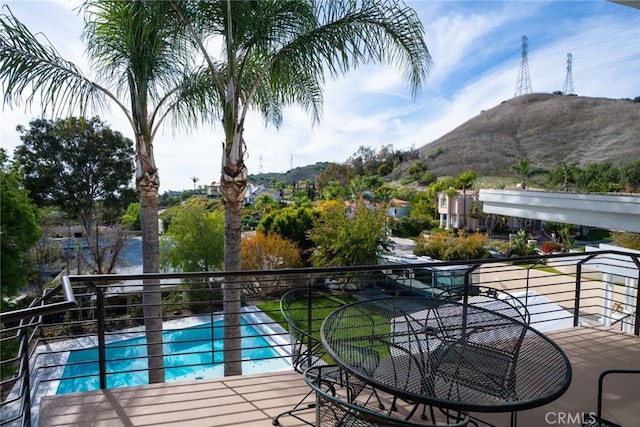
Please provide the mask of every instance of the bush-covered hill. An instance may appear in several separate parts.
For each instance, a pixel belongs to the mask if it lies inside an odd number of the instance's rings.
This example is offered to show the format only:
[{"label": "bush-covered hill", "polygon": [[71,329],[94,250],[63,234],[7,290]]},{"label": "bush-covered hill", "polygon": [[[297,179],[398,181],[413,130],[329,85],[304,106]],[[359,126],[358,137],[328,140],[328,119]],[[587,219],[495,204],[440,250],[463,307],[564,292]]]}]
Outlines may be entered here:
[{"label": "bush-covered hill", "polygon": [[438,176],[455,175],[465,170],[474,170],[479,175],[506,176],[513,175],[509,168],[521,158],[527,158],[534,166],[550,168],[556,165],[558,161],[576,162],[580,165],[610,161],[616,167],[640,159],[640,102],[633,101],[548,94],[531,94],[514,98],[480,114],[437,140],[419,148],[420,157],[426,160],[428,168]]}]

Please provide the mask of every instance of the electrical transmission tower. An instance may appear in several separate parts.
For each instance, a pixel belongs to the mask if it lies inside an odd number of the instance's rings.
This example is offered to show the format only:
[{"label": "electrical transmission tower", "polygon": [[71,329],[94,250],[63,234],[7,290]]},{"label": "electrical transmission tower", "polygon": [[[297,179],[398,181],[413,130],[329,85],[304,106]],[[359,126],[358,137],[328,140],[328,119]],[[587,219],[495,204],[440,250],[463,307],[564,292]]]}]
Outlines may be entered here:
[{"label": "electrical transmission tower", "polygon": [[572,54],[568,52],[567,57],[566,77],[563,88],[563,95],[575,95],[575,91],[574,86],[572,74]]},{"label": "electrical transmission tower", "polygon": [[260,155],[259,160],[259,173],[262,174],[263,172],[263,168],[262,155]]},{"label": "electrical transmission tower", "polygon": [[521,61],[515,93],[515,97],[525,94],[531,93],[532,91],[531,79],[530,77],[528,63],[528,39],[525,34],[522,38],[522,46]]}]

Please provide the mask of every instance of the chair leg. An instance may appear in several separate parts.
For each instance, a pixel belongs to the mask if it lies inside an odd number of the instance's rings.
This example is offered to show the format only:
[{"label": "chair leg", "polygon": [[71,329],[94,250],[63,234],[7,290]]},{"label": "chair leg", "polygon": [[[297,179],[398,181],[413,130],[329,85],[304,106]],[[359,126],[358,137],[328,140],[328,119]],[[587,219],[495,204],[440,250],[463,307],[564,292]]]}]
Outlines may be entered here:
[{"label": "chair leg", "polygon": [[[283,412],[277,415],[272,421],[272,425],[277,426],[279,425],[279,418],[283,416],[288,415],[293,417],[306,424],[313,426],[315,425],[314,423],[307,421],[300,417],[295,414],[299,412],[306,411],[316,408],[316,402],[304,402],[315,391],[311,390],[291,409]],[[319,380],[324,387],[326,392],[331,394],[333,396],[337,395],[336,394],[335,386],[331,382]]]},{"label": "chair leg", "polygon": [[283,416],[291,416],[297,419],[306,424],[313,426],[314,424],[305,420],[295,414],[299,412],[306,411],[312,409],[316,407],[316,402],[304,402],[314,391],[311,391],[291,409],[283,412],[274,417],[272,421],[272,425],[279,426],[279,418]]}]

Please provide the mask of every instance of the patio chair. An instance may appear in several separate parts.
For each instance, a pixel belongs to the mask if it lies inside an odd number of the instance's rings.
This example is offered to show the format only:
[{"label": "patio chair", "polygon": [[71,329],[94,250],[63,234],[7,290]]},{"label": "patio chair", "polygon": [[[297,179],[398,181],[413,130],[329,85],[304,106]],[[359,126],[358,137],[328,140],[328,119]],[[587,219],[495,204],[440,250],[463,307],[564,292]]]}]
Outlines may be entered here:
[{"label": "patio chair", "polygon": [[640,374],[640,370],[621,370],[617,369],[613,370],[607,370],[602,372],[599,376],[598,384],[597,407],[597,413],[590,413],[583,418],[582,427],[622,427],[622,426],[612,421],[603,418],[602,410],[603,392],[603,385],[605,377],[614,374]]},{"label": "patio chair", "polygon": [[[503,290],[485,286],[472,285],[469,289],[468,294],[468,303],[472,305],[476,305],[505,315],[519,320],[526,324],[530,324],[530,314],[525,304],[518,298]],[[459,301],[463,299],[465,290],[464,287],[455,287],[447,290],[438,296],[438,298],[453,301]]]},{"label": "patio chair", "polygon": [[469,417],[465,414],[461,414],[461,419],[452,424],[432,424],[416,423],[409,420],[393,417],[386,413],[356,403],[339,395],[328,393],[322,388],[320,380],[324,375],[323,370],[330,369],[329,365],[309,368],[304,374],[305,381],[316,394],[316,426],[345,427],[397,427],[412,426],[435,427],[440,426],[461,427],[469,425]]},{"label": "patio chair", "polygon": [[[337,366],[326,352],[318,336],[321,323],[325,316],[338,307],[350,303],[339,294],[318,288],[298,288],[286,292],[281,298],[281,311],[288,324],[291,346],[291,356],[293,369],[302,374],[310,367],[327,366],[324,371],[321,385],[325,391],[331,394],[335,394],[335,386],[342,386],[348,387],[348,395],[354,398],[361,392],[365,385],[354,379],[349,382],[345,382],[342,370]],[[272,424],[278,426],[280,417],[287,415],[291,416],[307,424],[314,425],[297,415],[300,411],[306,411],[315,408],[315,403],[309,403],[307,399],[314,391],[311,391],[291,409],[283,412],[274,417]],[[374,390],[373,394],[377,396]]]},{"label": "patio chair", "polygon": [[[501,316],[515,318],[516,322],[504,322],[497,318],[486,321],[483,312],[492,309],[481,303],[478,308],[468,315],[466,333],[449,336],[447,332],[442,336],[443,344],[430,357],[431,367],[435,373],[432,387],[439,387],[439,378],[450,388],[452,379],[466,371],[464,386],[454,387],[461,393],[478,393],[498,399],[509,400],[517,395],[516,384],[518,357],[523,342],[529,327],[526,322],[527,317],[514,307],[496,310]],[[517,413],[512,411],[510,424],[515,425]],[[500,346],[490,345],[496,341],[500,341]],[[520,314],[520,319],[516,313]]]}]

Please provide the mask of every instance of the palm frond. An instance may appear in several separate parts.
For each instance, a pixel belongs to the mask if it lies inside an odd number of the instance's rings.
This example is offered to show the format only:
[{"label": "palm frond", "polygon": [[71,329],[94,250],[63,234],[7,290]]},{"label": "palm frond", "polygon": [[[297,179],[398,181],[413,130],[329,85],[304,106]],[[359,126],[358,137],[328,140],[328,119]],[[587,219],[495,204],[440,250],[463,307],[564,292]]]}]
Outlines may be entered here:
[{"label": "palm frond", "polygon": [[424,29],[414,10],[395,0],[363,0],[359,2],[343,1],[315,2],[317,22],[277,52],[276,60],[287,63],[286,68],[326,70],[334,77],[341,75],[354,68],[367,63],[379,63],[398,67],[411,88],[414,97],[426,80],[432,61],[424,39]]},{"label": "palm frond", "polygon": [[[164,107],[156,109],[156,113],[152,118],[152,123],[160,123],[167,117],[171,117],[171,126],[175,129],[183,128],[187,131],[201,123],[212,123],[221,120],[221,108],[216,108],[224,103],[224,91],[217,90],[209,67],[201,67],[191,71],[185,70],[182,83],[175,90],[170,92],[157,104]],[[216,77],[224,74],[222,64],[218,63],[215,65],[217,72]]]},{"label": "palm frond", "polygon": [[49,111],[52,115],[69,114],[76,112],[83,114],[88,109],[103,110],[106,106],[106,97],[115,99],[111,93],[103,87],[87,78],[73,63],[62,58],[57,51],[44,37],[46,44],[41,43],[36,35],[32,34],[27,27],[15,17],[7,7],[8,14],[0,14],[0,79],[4,92],[3,102],[10,107],[19,106],[26,93],[25,103],[29,106],[40,96],[41,108],[46,115]]}]

